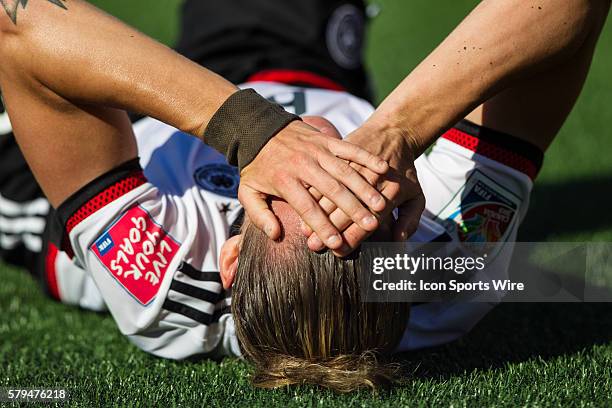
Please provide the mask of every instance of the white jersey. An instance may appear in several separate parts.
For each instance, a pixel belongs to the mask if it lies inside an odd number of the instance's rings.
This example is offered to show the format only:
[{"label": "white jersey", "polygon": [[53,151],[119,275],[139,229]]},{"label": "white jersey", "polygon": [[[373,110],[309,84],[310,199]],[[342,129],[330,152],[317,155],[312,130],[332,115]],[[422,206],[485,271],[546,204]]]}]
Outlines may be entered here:
[{"label": "white jersey", "polygon": [[[161,357],[180,359],[195,356],[239,356],[240,352],[229,307],[232,297],[222,289],[218,261],[221,246],[228,239],[229,228],[241,209],[237,196],[239,179],[237,170],[227,164],[224,157],[198,140],[156,120],[145,118],[134,126],[144,178],[133,164],[102,177],[82,191],[74,207],[75,213],[67,219],[67,230],[80,274],[74,272],[75,266],[58,268],[58,283],[65,302],[97,310],[107,307],[121,331],[139,348]],[[532,183],[528,176],[448,140],[441,140],[430,155],[417,159],[417,168],[427,201],[427,208],[413,241],[430,242],[443,235],[449,238],[449,245],[461,246],[462,238],[452,226],[460,206],[460,197],[472,194],[475,185],[485,185],[512,213],[497,239],[506,242],[496,259],[501,275],[507,270],[517,229],[526,209]],[[361,125],[375,110],[368,102],[343,92],[297,88],[281,84],[258,82],[245,85],[299,115],[320,115],[332,122],[344,137]],[[413,307],[408,329],[400,346],[401,350],[435,345],[452,340],[471,329],[493,305],[486,303],[473,303],[460,305],[431,303]]]}]

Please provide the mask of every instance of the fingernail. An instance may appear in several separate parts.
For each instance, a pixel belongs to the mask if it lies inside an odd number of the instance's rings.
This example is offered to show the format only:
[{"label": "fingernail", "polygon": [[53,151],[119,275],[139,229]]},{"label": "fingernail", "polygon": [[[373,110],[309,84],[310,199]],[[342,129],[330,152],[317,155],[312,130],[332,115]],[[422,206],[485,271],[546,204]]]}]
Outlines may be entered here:
[{"label": "fingernail", "polygon": [[270,226],[266,226],[265,228],[265,232],[268,237],[270,237],[272,233],[272,228]]},{"label": "fingernail", "polygon": [[339,244],[341,242],[341,238],[337,235],[331,235],[327,240],[327,245],[331,247],[331,246],[335,246]]},{"label": "fingernail", "polygon": [[373,206],[375,206],[381,203],[383,200],[382,196],[378,194],[374,194],[376,195],[372,195],[370,199],[370,204]]},{"label": "fingernail", "polygon": [[383,160],[380,160],[378,164],[379,167],[382,168],[386,168],[387,164],[387,162]]},{"label": "fingernail", "polygon": [[319,248],[324,247],[324,246],[321,240],[315,235],[317,234],[313,234],[309,239],[309,243],[311,248]]},{"label": "fingernail", "polygon": [[377,222],[377,218],[372,215],[368,215],[370,216],[367,216],[362,219],[362,223],[367,226],[375,226]]}]

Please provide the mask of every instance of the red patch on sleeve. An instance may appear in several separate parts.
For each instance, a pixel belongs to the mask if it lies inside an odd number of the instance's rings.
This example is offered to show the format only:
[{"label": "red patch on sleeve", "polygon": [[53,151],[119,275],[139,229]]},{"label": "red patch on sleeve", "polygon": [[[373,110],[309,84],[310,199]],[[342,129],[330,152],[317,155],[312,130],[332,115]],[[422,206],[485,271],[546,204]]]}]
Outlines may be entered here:
[{"label": "red patch on sleeve", "polygon": [[155,222],[149,213],[139,206],[134,206],[126,212],[103,234],[92,244],[90,248],[112,276],[131,296],[144,306],[148,305],[156,296],[170,263],[178,251],[180,245],[159,225]]}]

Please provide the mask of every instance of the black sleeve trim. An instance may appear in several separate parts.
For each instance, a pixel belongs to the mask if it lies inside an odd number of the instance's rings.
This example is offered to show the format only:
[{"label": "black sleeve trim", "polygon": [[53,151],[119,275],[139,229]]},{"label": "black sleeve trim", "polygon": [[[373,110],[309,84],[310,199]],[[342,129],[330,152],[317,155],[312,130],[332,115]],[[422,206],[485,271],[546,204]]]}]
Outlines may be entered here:
[{"label": "black sleeve trim", "polygon": [[454,126],[457,129],[477,138],[505,149],[521,155],[532,162],[538,169],[542,166],[544,154],[538,147],[526,141],[511,135],[476,124],[468,120],[464,119]]}]

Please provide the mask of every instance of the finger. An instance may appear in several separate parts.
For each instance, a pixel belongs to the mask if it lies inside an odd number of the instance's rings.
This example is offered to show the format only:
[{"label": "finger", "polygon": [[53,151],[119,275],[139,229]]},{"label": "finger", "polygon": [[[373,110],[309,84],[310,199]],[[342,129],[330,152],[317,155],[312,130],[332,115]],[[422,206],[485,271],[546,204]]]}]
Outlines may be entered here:
[{"label": "finger", "polygon": [[[329,154],[325,154],[325,157],[321,158],[319,162],[323,170],[335,178],[344,189],[348,189],[356,195],[349,193],[352,198],[356,200],[355,196],[374,211],[380,211],[384,208],[385,202],[383,196],[372,186],[354,169],[348,163]],[[329,190],[324,190],[319,187],[319,191],[325,196],[332,201],[347,214],[359,216],[362,215],[353,213],[357,208],[348,206],[348,201],[339,201],[340,195],[335,196],[331,195]],[[340,193],[342,189],[338,189],[334,192]],[[345,194],[343,197],[348,198]]]},{"label": "finger", "polygon": [[[341,231],[344,237],[344,231],[353,226],[357,226],[356,231],[360,231],[364,234],[368,234],[373,231],[367,231],[360,227],[352,221],[345,213],[338,209],[331,214],[330,215],[330,220],[337,230]],[[321,241],[315,234],[309,236],[307,243],[309,248],[314,251],[319,251],[325,248],[325,247]],[[355,236],[355,240],[359,239],[361,235]],[[353,243],[358,245],[358,242]],[[355,230],[351,233],[354,234]]]},{"label": "finger", "polygon": [[330,220],[337,230],[342,231],[346,230],[351,224],[355,223],[341,210],[337,209],[328,216]]},{"label": "finger", "polygon": [[[302,234],[307,237],[310,237],[313,233],[312,229],[302,220],[301,219],[301,224],[300,226]],[[320,201],[323,197],[323,196],[317,189],[313,187],[309,187],[308,191],[315,200],[316,201]]]},{"label": "finger", "polygon": [[329,138],[329,150],[338,157],[361,165],[379,174],[384,174],[389,170],[389,166],[387,162],[377,156],[372,154],[359,146],[346,141],[337,140]]},{"label": "finger", "polygon": [[[330,215],[330,219],[338,231],[343,231],[353,222],[351,218],[346,215],[343,211],[337,209],[337,206],[327,198],[322,196],[322,195],[315,187],[310,187],[309,192],[319,203],[324,212]],[[381,176],[358,164],[352,162],[348,164],[361,174],[372,186],[376,186],[377,189],[383,186],[379,186],[379,183]],[[314,235],[309,242],[309,248],[314,251],[319,251],[325,248],[325,245]],[[311,230],[306,224],[302,223],[302,233],[309,238],[313,235]]]},{"label": "finger", "polygon": [[[325,197],[323,197],[319,202],[320,205],[326,213],[330,215],[330,220],[339,231],[343,231],[353,222],[351,218],[346,215],[342,210],[338,209],[335,204]],[[358,164],[354,163],[350,163],[350,166],[356,170],[373,186],[378,189],[378,186],[381,176]]]},{"label": "finger", "polygon": [[323,238],[325,245],[331,249],[339,248],[342,244],[342,240],[340,235],[330,222],[327,216],[322,210],[318,204],[308,192],[298,181],[291,183],[287,183],[284,193],[284,199],[291,205],[301,218],[318,236]]},{"label": "finger", "polygon": [[[314,197],[313,198],[318,201],[319,205],[325,213],[329,215],[334,212],[337,207],[334,203],[327,199],[328,198],[323,197],[318,200]],[[313,232],[311,228],[306,224],[302,222],[301,226],[301,230],[303,234],[307,237],[311,236]],[[317,190],[312,188],[309,191],[313,190]]]},{"label": "finger", "polygon": [[319,202],[319,204],[325,213],[329,215],[330,214],[334,212],[337,208],[336,204],[324,196]]},{"label": "finger", "polygon": [[380,191],[382,187],[380,182],[383,176],[372,171],[367,168],[356,163],[351,162],[350,165],[352,167],[362,175],[367,181],[371,185],[375,188]]},{"label": "finger", "polygon": [[302,220],[300,220],[300,228],[303,235],[308,238],[309,237],[313,234],[313,232],[311,228]]},{"label": "finger", "polygon": [[[324,211],[328,214],[332,214],[337,208],[335,204],[327,198],[322,195],[316,188],[310,186],[309,191],[315,200],[319,201],[319,204]],[[370,185],[377,187],[378,181],[380,180],[381,176],[358,164],[354,163],[350,163],[348,164],[357,171],[367,180]]]},{"label": "finger", "polygon": [[[371,231],[367,231],[353,223],[347,226],[346,226],[346,220],[341,218],[342,214],[331,213],[330,219],[333,223],[338,225],[339,230],[343,231],[342,234],[344,244],[342,248],[334,251],[337,256],[346,256],[359,247],[363,241],[369,237],[372,233]],[[399,199],[400,187],[399,183],[387,181],[383,187],[382,194],[387,198],[385,210],[380,213],[379,217],[383,219],[389,215],[397,205],[395,201]],[[416,231],[416,226],[414,228]]]},{"label": "finger", "polygon": [[394,241],[405,241],[416,232],[420,221],[420,219],[425,207],[425,197],[421,194],[415,198],[402,204],[398,209],[398,218],[393,227],[393,237]]},{"label": "finger", "polygon": [[239,189],[238,197],[252,223],[266,234],[270,239],[275,240],[279,239],[281,234],[281,228],[278,220],[274,214],[270,209],[266,200],[266,196],[263,194],[254,190],[247,186],[241,185]]},{"label": "finger", "polygon": [[[349,217],[332,202],[325,197],[318,201],[324,211],[329,214],[330,221],[331,221],[338,231],[343,231],[353,224],[353,220]],[[350,165],[362,174],[368,181],[372,185],[378,185],[381,178],[381,176],[360,165],[351,162]],[[308,243],[309,248],[314,251],[319,251],[326,248],[316,235],[306,233],[305,235],[309,238]],[[384,212],[388,210],[393,210],[390,208],[386,208]],[[382,188],[382,184],[378,187]],[[389,207],[390,204],[386,206]]]},{"label": "finger", "polygon": [[326,246],[325,245],[317,235],[317,234],[313,233],[308,239],[307,241],[307,245],[310,250],[313,251],[317,252],[322,250],[326,248]]},{"label": "finger", "polygon": [[[314,167],[308,170],[306,175],[307,181],[315,187],[327,198],[346,213],[350,215],[352,220],[366,230],[375,230],[378,226],[378,221],[362,203],[351,192],[341,181],[333,178],[329,174],[333,175],[333,171],[323,169]],[[341,160],[335,159],[353,172],[356,177],[364,184],[374,191],[377,196],[384,202],[382,196],[372,187],[353,169]],[[318,205],[316,206],[321,209]]]},{"label": "finger", "polygon": [[317,189],[313,187],[309,187],[308,191],[313,197],[316,201],[322,200],[323,196]]},{"label": "finger", "polygon": [[367,239],[373,232],[363,230],[357,224],[352,224],[342,233],[343,241],[343,246],[339,249],[333,251],[335,255],[343,257],[348,255],[359,247],[363,241]]},{"label": "finger", "polygon": [[[330,215],[330,219],[339,231],[346,229],[351,222],[351,218],[349,217],[332,202],[324,196],[319,202],[319,203],[325,212]],[[384,199],[387,197],[381,192],[383,185],[379,182],[383,176],[379,175],[360,165],[355,163],[348,163],[352,167],[362,175],[370,185],[380,192]],[[386,207],[378,211],[384,211]]]}]

